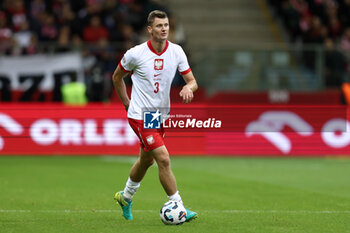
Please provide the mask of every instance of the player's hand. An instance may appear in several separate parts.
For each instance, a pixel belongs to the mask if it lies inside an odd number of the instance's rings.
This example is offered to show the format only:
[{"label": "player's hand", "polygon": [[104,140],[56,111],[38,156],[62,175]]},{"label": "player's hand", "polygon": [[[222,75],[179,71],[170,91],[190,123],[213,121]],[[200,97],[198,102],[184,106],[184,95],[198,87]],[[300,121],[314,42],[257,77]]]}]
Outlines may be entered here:
[{"label": "player's hand", "polygon": [[193,92],[189,87],[185,86],[184,86],[180,92],[179,95],[182,97],[183,103],[187,104],[191,102],[192,101],[194,97]]},{"label": "player's hand", "polygon": [[124,103],[124,107],[126,111],[128,111],[129,105],[130,102],[126,103]]}]

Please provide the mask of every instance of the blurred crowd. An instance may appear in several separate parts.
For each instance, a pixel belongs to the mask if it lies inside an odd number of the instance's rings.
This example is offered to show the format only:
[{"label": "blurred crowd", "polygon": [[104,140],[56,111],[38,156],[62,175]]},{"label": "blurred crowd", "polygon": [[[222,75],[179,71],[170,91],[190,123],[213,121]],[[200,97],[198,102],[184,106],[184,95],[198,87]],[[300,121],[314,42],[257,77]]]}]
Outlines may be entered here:
[{"label": "blurred crowd", "polygon": [[140,42],[140,37],[146,22],[148,12],[153,9],[160,9],[165,10],[163,6],[154,1],[136,0],[33,0],[29,1],[19,0],[0,0],[0,37],[1,45],[0,52],[8,55],[15,54],[31,54],[39,52],[42,46],[51,42],[59,43],[54,50],[63,51],[70,49],[81,49],[82,41],[101,46],[106,46],[106,41],[119,44],[120,48],[128,48]]},{"label": "blurred crowd", "polygon": [[[170,13],[162,1],[150,0],[0,0],[0,55],[12,56],[43,53],[56,53],[70,51],[78,51],[83,54],[86,80],[88,88],[94,88],[94,85],[105,86],[105,79],[110,80],[111,75],[124,52],[135,45],[147,40],[146,26],[148,13],[156,9],[162,10],[168,13],[172,30],[168,39],[183,46],[185,40],[183,29],[176,22],[175,16]],[[102,101],[108,95],[105,90],[103,94],[95,92],[88,98],[93,101]]]},{"label": "blurred crowd", "polygon": [[[348,77],[350,56],[350,0],[268,0],[275,10],[277,15],[281,18],[285,27],[288,31],[290,39],[292,43],[299,43],[305,45],[323,45],[325,49],[325,63],[324,67],[325,81],[327,86],[339,87]],[[304,57],[306,66],[311,69],[315,69],[316,53],[312,51],[306,51]]]}]

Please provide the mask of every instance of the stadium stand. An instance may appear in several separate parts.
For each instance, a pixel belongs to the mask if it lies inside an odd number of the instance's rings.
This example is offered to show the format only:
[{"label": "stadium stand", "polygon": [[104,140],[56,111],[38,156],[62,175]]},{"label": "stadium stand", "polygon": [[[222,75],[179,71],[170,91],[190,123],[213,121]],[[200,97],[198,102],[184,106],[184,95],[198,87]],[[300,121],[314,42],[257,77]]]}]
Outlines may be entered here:
[{"label": "stadium stand", "polygon": [[[109,99],[112,92],[111,75],[122,56],[127,49],[147,39],[144,35],[144,28],[148,14],[151,10],[158,9],[164,10],[170,13],[164,4],[155,1],[141,0],[36,0],[29,1],[21,0],[0,0],[0,54],[7,57],[16,57],[24,55],[49,54],[76,51],[82,53],[86,79],[90,101],[104,101]],[[2,98],[3,102],[12,98]],[[61,97],[54,99],[60,101]]]},{"label": "stadium stand", "polygon": [[[174,0],[163,1],[148,0],[0,0],[0,55],[8,57],[19,57],[23,55],[48,54],[76,51],[83,55],[84,77],[88,90],[89,102],[116,101],[110,79],[111,75],[124,52],[129,48],[147,39],[144,28],[148,12],[154,9],[160,9],[168,12],[172,29],[168,39],[184,46],[201,87],[205,87],[207,91],[201,90],[200,95],[223,95],[247,91],[257,93],[282,90],[307,92],[321,91],[329,87],[339,89],[342,83],[349,78],[350,36],[350,0],[344,0],[286,0],[282,1],[270,0],[249,1],[239,0],[223,0],[219,2],[192,0],[194,1]],[[2,84],[1,101],[11,101],[19,98],[8,98],[7,80],[0,78]],[[288,33],[287,43],[282,43],[281,30],[276,30],[275,23],[280,20]],[[173,84],[179,86],[183,84],[182,78],[177,74]],[[55,94],[53,99],[60,102],[61,96]],[[231,95],[232,103],[237,96]],[[20,100],[30,101],[35,100],[25,98]],[[34,98],[39,101],[46,98]],[[202,96],[197,99],[206,99]],[[226,96],[224,102],[228,101]]]},{"label": "stadium stand", "polygon": [[275,43],[276,39],[273,34],[270,27],[267,23],[264,14],[258,1],[234,0],[206,1],[196,0],[189,1],[183,0],[170,0],[169,5],[181,19],[182,23],[187,26],[185,28],[186,34],[190,39],[188,42],[188,47],[191,48],[191,53],[195,58],[203,56],[203,52],[210,48],[230,48],[234,45],[251,45],[263,43]]},{"label": "stadium stand", "polygon": [[[146,21],[147,13],[152,9],[158,8],[163,9],[165,8],[151,1],[125,0],[121,1],[113,0],[35,0],[31,1],[17,0],[2,0],[0,3],[0,10],[1,40],[10,39],[11,48],[2,48],[2,52],[9,55],[14,55],[17,46],[21,45],[26,49],[30,43],[32,37],[36,37],[38,42],[56,42],[68,40],[69,41],[81,39],[86,42],[96,43],[101,39],[107,39],[113,42],[121,42],[120,47],[127,48],[138,42]],[[20,40],[16,39],[18,32],[32,32],[22,36]],[[26,53],[22,49],[20,53]]]},{"label": "stadium stand", "polygon": [[[299,43],[305,46],[310,44],[323,46],[326,50],[325,55],[324,71],[325,75],[325,83],[327,87],[340,87],[341,84],[348,79],[349,66],[348,68],[350,49],[350,0],[330,0],[326,1],[312,0],[286,0],[282,1],[272,0],[268,0],[269,4],[273,7],[276,15],[282,19],[284,27],[286,28],[289,35],[290,43],[295,44]],[[315,67],[315,63],[317,54],[313,51],[304,51],[304,64],[312,71]]]}]

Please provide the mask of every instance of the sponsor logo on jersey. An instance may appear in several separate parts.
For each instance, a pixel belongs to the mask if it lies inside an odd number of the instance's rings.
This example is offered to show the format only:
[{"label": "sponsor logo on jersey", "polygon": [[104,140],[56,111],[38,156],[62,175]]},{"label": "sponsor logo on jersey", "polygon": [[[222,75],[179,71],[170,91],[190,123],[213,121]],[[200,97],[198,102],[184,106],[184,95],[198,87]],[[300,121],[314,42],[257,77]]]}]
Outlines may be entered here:
[{"label": "sponsor logo on jersey", "polygon": [[154,62],[154,70],[163,70],[164,60],[165,59],[155,59]]}]

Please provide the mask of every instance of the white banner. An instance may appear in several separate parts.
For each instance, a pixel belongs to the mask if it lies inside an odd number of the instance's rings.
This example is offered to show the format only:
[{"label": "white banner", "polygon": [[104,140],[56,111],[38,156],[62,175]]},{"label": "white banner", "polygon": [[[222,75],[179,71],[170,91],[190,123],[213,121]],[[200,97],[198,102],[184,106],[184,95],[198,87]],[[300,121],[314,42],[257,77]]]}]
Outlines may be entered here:
[{"label": "white banner", "polygon": [[41,91],[49,91],[53,90],[54,84],[54,76],[56,75],[72,72],[76,74],[79,80],[83,80],[83,67],[81,53],[64,53],[66,54],[52,55],[35,55],[15,57],[0,57],[0,77],[7,79],[10,83],[11,90],[16,90],[23,91],[29,88],[34,81],[33,78],[42,79],[38,87]]}]

